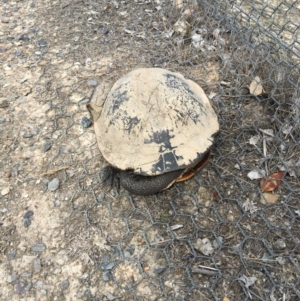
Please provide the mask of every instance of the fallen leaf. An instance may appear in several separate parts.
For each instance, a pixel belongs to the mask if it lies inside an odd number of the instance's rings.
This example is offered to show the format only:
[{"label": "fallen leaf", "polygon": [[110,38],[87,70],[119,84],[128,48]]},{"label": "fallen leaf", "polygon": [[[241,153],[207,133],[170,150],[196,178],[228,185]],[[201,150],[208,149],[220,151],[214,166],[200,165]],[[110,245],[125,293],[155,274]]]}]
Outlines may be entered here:
[{"label": "fallen leaf", "polygon": [[214,189],[211,190],[213,191],[211,191],[216,201],[219,202],[220,201],[220,197],[218,192]]},{"label": "fallen leaf", "polygon": [[290,134],[293,129],[293,126],[289,126],[288,124],[285,124],[282,129],[283,134],[287,135]]},{"label": "fallen leaf", "polygon": [[247,177],[251,180],[260,179],[264,177],[265,176],[265,172],[264,170],[256,169],[251,171],[247,174]]},{"label": "fallen leaf", "polygon": [[218,94],[214,92],[210,92],[210,94],[208,96],[209,99],[211,100]]},{"label": "fallen leaf", "polygon": [[189,24],[186,20],[182,19],[179,19],[174,25],[174,32],[177,34],[183,36],[181,37],[186,37],[190,35],[191,29]]},{"label": "fallen leaf", "polygon": [[279,194],[275,194],[267,192],[266,192],[262,194],[264,195],[263,196],[260,201],[261,201],[262,204],[266,204],[267,203],[272,204],[276,203],[279,200],[280,196]]},{"label": "fallen leaf", "polygon": [[266,177],[268,178],[265,179],[261,179],[260,184],[262,192],[269,192],[273,191],[282,183],[282,179],[285,174],[285,171],[278,171],[280,172],[276,172]]},{"label": "fallen leaf", "polygon": [[260,136],[258,135],[254,135],[256,136],[252,136],[249,140],[249,144],[254,145],[255,145],[259,142],[260,138]]},{"label": "fallen leaf", "polygon": [[196,243],[193,244],[195,249],[202,253],[203,254],[207,256],[212,255],[214,253],[214,249],[210,241],[206,238],[202,239],[198,238],[196,242]]},{"label": "fallen leaf", "polygon": [[284,165],[280,166],[279,165],[279,170],[282,171],[286,171],[289,175],[289,176],[297,178],[297,174],[295,170],[297,170],[297,167],[299,167],[299,163],[295,163],[295,161],[291,159],[292,160],[286,161],[285,160]]},{"label": "fallen leaf", "polygon": [[245,286],[247,289],[252,285],[254,284],[257,279],[256,277],[252,276],[253,277],[248,277],[244,275],[243,275],[238,279],[244,282]]},{"label": "fallen leaf", "polygon": [[249,88],[250,94],[257,96],[263,94],[264,92],[263,86],[262,86],[260,77],[258,76],[257,75],[251,83]]},{"label": "fallen leaf", "polygon": [[270,300],[273,301],[277,301],[277,300],[274,295],[274,290],[273,290],[270,296]]},{"label": "fallen leaf", "polygon": [[261,132],[269,136],[274,137],[274,133],[273,129],[259,129]]},{"label": "fallen leaf", "polygon": [[256,207],[254,202],[249,200],[248,198],[243,204],[244,205],[242,205],[246,212],[250,212],[248,213],[252,214],[258,210],[257,205]]},{"label": "fallen leaf", "polygon": [[224,297],[222,301],[229,301],[231,300],[226,297]]}]

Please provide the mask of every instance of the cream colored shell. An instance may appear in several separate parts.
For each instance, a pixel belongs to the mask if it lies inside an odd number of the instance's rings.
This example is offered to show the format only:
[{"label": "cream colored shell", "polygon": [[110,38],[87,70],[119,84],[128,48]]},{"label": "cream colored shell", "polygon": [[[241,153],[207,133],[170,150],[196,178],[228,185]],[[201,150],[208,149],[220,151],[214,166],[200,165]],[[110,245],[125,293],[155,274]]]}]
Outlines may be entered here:
[{"label": "cream colored shell", "polygon": [[183,169],[195,163],[211,146],[213,142],[213,135],[217,133],[219,129],[217,117],[209,101],[202,88],[192,81],[184,78],[181,74],[171,72],[167,70],[158,68],[145,68],[134,70],[121,78],[114,84],[104,100],[103,95],[103,90],[100,85],[93,94],[91,102],[92,115],[94,116],[94,127],[100,151],[108,163],[122,170],[132,169],[137,173],[145,175],[156,175],[179,169]]}]

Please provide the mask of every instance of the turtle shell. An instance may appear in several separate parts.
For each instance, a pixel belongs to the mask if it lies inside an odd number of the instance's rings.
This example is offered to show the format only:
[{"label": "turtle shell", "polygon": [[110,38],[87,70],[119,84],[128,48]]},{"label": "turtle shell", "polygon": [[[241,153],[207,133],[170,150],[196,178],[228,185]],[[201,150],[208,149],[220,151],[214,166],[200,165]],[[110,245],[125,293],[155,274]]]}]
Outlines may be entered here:
[{"label": "turtle shell", "polygon": [[[186,79],[180,74],[157,68],[143,68],[134,70],[122,77],[113,85],[106,98],[102,109],[94,122],[95,131],[99,148],[102,154],[108,163],[121,170],[131,169],[137,174],[152,176],[180,169],[185,169],[195,164],[211,146],[213,142],[213,135],[217,133],[219,129],[218,120],[208,98],[201,87],[191,80]],[[99,97],[96,90],[90,103],[96,102]]]}]

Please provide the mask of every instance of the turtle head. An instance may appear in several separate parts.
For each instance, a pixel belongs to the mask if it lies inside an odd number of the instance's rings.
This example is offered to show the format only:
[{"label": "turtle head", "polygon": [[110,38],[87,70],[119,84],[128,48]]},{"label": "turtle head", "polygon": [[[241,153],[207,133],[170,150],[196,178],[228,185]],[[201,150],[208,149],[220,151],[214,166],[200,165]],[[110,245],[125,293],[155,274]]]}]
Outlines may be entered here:
[{"label": "turtle head", "polygon": [[91,97],[91,101],[87,104],[87,108],[89,111],[91,115],[94,122],[100,117],[104,103],[109,92],[113,84],[113,82],[109,81],[103,81],[102,83],[95,87],[95,88]]},{"label": "turtle head", "polygon": [[93,122],[95,122],[100,116],[102,109],[103,108],[93,103],[88,103],[86,106],[92,117]]}]

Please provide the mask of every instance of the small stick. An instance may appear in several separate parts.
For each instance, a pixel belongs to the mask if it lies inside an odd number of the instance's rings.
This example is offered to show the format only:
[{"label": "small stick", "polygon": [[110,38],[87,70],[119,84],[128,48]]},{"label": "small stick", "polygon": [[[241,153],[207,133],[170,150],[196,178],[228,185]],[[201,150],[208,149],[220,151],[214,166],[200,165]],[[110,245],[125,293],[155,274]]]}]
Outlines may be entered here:
[{"label": "small stick", "polygon": [[192,272],[194,273],[198,273],[209,276],[214,276],[218,275],[218,272],[216,271],[207,270],[205,267],[205,269],[199,268],[192,268]]},{"label": "small stick", "polygon": [[[264,136],[263,141],[263,150],[264,156],[266,159],[267,154],[266,140]],[[267,160],[265,161],[265,165],[266,175],[268,175],[268,171]]]}]

